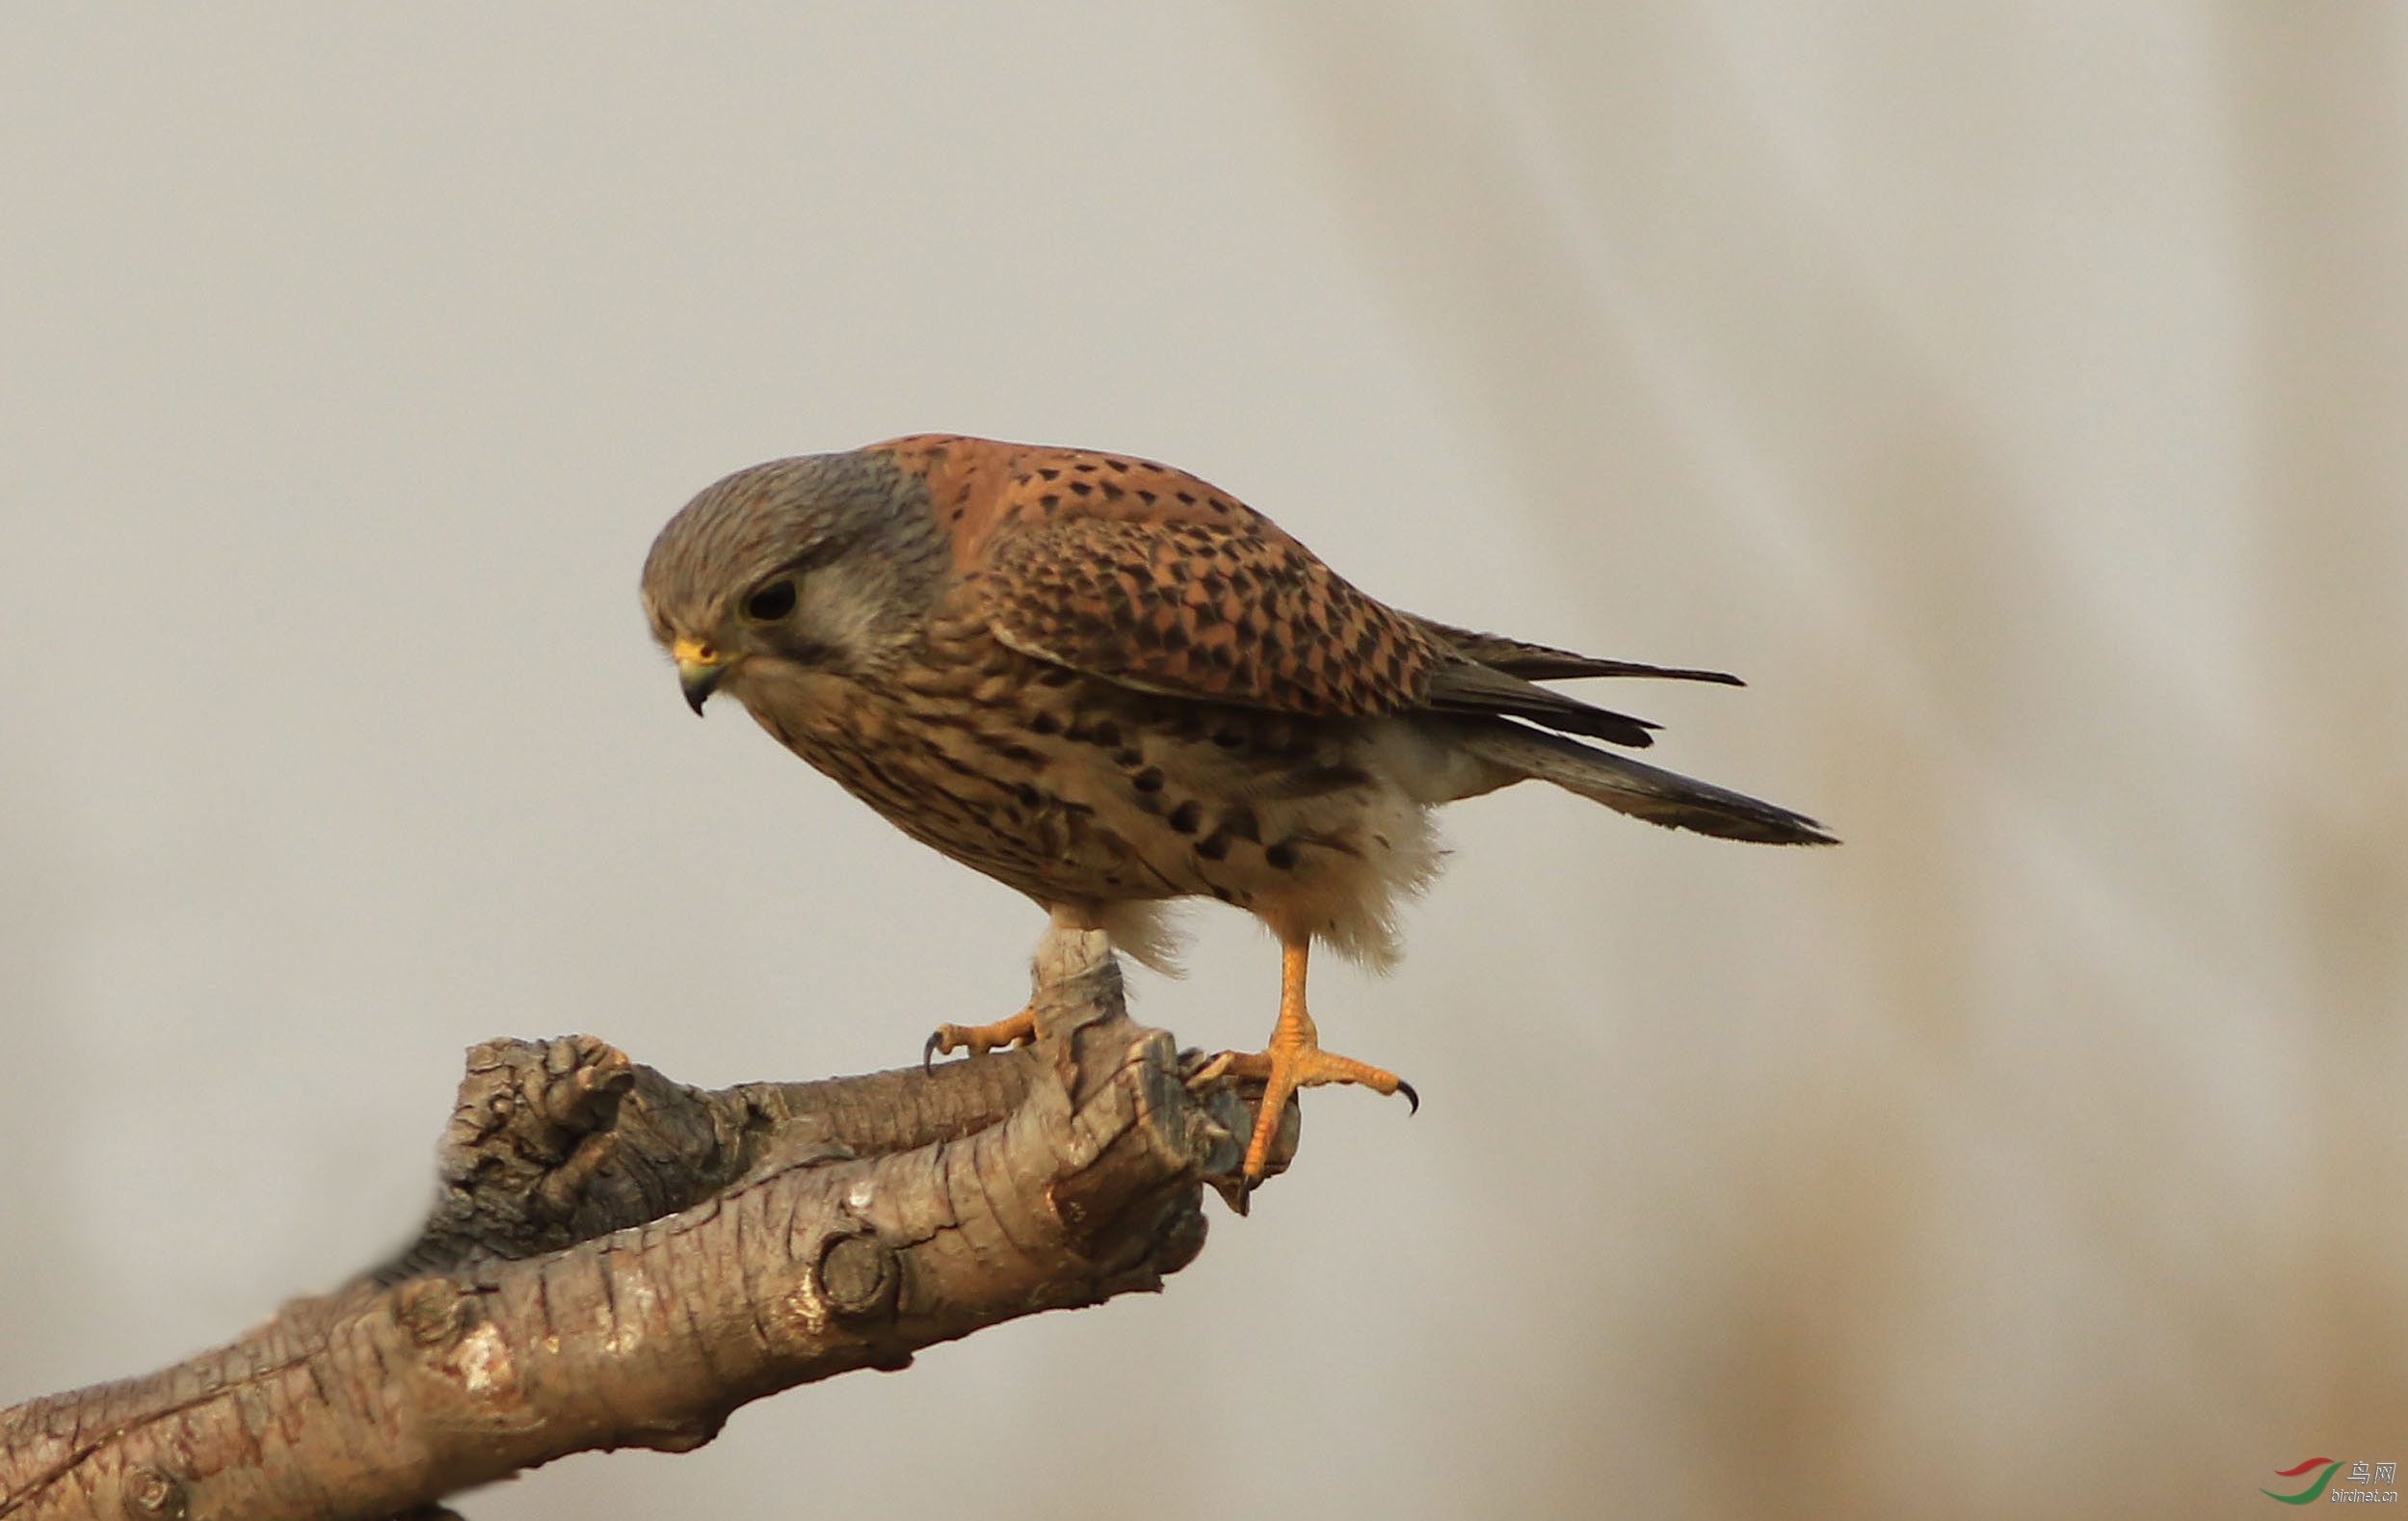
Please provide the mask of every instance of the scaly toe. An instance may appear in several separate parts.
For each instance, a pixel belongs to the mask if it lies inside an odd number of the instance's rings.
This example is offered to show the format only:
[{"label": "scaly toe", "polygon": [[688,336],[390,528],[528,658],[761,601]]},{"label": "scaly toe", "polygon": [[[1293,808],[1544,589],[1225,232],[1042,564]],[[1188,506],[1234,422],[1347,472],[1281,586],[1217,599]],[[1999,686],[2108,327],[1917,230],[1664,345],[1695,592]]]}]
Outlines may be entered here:
[{"label": "scaly toe", "polygon": [[1191,1090],[1200,1089],[1226,1076],[1254,1081],[1267,1081],[1271,1075],[1271,1058],[1269,1053],[1246,1053],[1224,1051],[1204,1060],[1184,1081]]},{"label": "scaly toe", "polygon": [[1266,1084],[1241,1169],[1248,1186],[1258,1183],[1266,1171],[1269,1148],[1288,1098],[1303,1087],[1338,1083],[1366,1086],[1385,1096],[1402,1092],[1417,1113],[1417,1092],[1388,1071],[1323,1051],[1316,1045],[1275,1045],[1271,1050],[1254,1054],[1227,1054],[1226,1071],[1262,1079]]},{"label": "scaly toe", "polygon": [[1008,1048],[1025,1042],[1033,1045],[1037,1036],[1031,1011],[1025,1006],[1021,1011],[1004,1020],[982,1026],[966,1027],[941,1023],[928,1038],[923,1049],[923,1072],[932,1071],[933,1055],[966,1049],[973,1057],[992,1050]]}]

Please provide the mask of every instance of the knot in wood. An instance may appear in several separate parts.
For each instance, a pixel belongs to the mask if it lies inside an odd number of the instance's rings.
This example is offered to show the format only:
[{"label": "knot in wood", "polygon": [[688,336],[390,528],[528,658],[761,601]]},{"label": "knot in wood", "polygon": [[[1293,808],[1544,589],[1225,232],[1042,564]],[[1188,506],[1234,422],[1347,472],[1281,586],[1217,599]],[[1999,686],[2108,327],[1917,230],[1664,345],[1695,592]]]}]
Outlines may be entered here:
[{"label": "knot in wood", "polygon": [[178,1477],[152,1465],[137,1464],[127,1472],[122,1493],[123,1508],[131,1521],[180,1521],[189,1514],[190,1499],[186,1484]]},{"label": "knot in wood", "polygon": [[457,1342],[468,1322],[467,1303],[456,1285],[447,1278],[438,1276],[411,1280],[395,1289],[392,1313],[395,1321],[415,1345],[432,1348]]},{"label": "knot in wood", "polygon": [[636,1083],[634,1065],[622,1053],[591,1035],[573,1035],[551,1040],[543,1046],[543,1074],[551,1081],[539,1086],[530,1082],[529,1091],[548,1120],[579,1134],[608,1127],[620,1101]]},{"label": "knot in wood", "polygon": [[855,1324],[867,1321],[891,1319],[900,1285],[900,1263],[895,1253],[873,1236],[860,1234],[839,1234],[830,1237],[821,1248],[814,1271],[819,1297],[839,1321]]}]

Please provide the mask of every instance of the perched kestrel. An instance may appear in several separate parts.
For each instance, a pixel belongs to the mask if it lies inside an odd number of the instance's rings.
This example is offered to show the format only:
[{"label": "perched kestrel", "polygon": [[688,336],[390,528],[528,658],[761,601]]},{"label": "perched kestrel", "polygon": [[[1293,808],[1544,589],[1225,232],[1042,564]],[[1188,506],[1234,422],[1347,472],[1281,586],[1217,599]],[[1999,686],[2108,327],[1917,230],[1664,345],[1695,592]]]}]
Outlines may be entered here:
[{"label": "perched kestrel", "polygon": [[[1283,945],[1280,1013],[1267,1049],[1215,1063],[1267,1084],[1243,1167],[1256,1180],[1288,1095],[1301,1085],[1347,1081],[1418,1098],[1390,1073],[1321,1051],[1304,992],[1312,942],[1383,969],[1396,957],[1396,909],[1438,870],[1431,809],[1534,777],[1657,824],[1764,843],[1829,842],[1812,818],[1564,737],[1646,747],[1653,726],[1534,684],[1547,680],[1625,675],[1737,683],[1729,676],[1600,659],[1442,625],[1392,609],[1360,592],[1267,519],[1198,478],[1159,464],[1110,454],[928,434],[742,469],[703,491],[668,522],[649,552],[642,584],[647,614],[697,713],[714,690],[733,694],[770,734],[919,841],[1031,896],[1060,924],[1101,930],[1138,961],[1160,968],[1171,946],[1161,911],[1169,900],[1208,895],[1255,914]],[[1025,1012],[989,1027],[939,1028],[932,1048],[982,1051],[1032,1033]]]}]

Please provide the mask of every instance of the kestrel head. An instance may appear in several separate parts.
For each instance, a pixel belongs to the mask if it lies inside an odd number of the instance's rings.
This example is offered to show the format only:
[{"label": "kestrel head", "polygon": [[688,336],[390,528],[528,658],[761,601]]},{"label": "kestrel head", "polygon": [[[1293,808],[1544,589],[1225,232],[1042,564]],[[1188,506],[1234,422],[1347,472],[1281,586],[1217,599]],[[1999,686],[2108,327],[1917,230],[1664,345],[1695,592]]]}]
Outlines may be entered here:
[{"label": "kestrel head", "polygon": [[642,596],[654,635],[675,661],[686,699],[698,714],[711,692],[727,685],[739,696],[755,677],[800,670],[859,677],[889,666],[922,634],[926,613],[946,574],[950,554],[920,482],[879,452],[861,451],[779,460],[739,471],[706,488],[674,517],[654,541],[643,572]]}]

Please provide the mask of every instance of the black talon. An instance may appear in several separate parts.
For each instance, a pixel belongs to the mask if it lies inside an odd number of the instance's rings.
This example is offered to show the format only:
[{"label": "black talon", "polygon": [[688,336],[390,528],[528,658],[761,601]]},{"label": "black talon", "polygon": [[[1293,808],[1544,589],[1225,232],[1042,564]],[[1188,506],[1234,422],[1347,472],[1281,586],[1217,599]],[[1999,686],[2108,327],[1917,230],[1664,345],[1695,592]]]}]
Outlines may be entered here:
[{"label": "black talon", "polygon": [[937,1052],[942,1036],[941,1030],[931,1033],[924,1046],[923,1054],[923,1075],[933,1075],[933,1056]]},{"label": "black talon", "polygon": [[1409,1116],[1417,1114],[1418,1107],[1418,1095],[1410,1083],[1398,1079],[1396,1086],[1398,1091],[1409,1099]]}]

